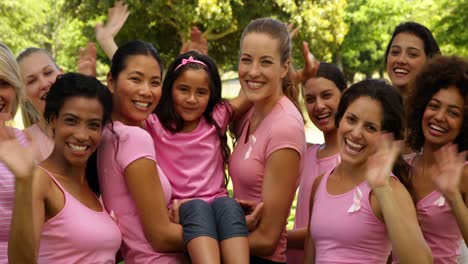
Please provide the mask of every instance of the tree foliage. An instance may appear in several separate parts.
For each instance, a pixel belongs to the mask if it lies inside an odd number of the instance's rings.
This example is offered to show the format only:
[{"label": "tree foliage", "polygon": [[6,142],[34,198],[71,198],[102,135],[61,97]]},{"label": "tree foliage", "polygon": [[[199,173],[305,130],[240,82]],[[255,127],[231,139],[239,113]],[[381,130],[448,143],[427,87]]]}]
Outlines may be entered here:
[{"label": "tree foliage", "polygon": [[[222,70],[235,70],[237,66],[240,39],[242,31],[251,20],[260,17],[274,17],[287,23],[292,22],[301,29],[294,40],[293,52],[294,62],[300,66],[302,62],[300,50],[302,41],[308,41],[312,52],[320,60],[333,62],[339,64],[347,75],[352,77],[358,71],[368,76],[384,70],[384,51],[393,29],[399,23],[409,20],[420,22],[433,29],[444,53],[467,55],[468,32],[463,29],[468,23],[468,2],[464,0],[390,0],[386,1],[370,0],[271,0],[261,1],[239,0],[127,0],[132,14],[115,41],[119,44],[132,39],[142,39],[152,42],[161,54],[166,65],[177,55],[183,42],[189,38],[190,27],[194,25],[200,27],[209,42],[209,53],[215,59]],[[1,41],[7,44],[16,53],[27,47],[33,46],[47,48],[56,56],[59,64],[67,71],[76,69],[77,50],[89,41],[95,41],[93,25],[107,18],[107,9],[111,7],[114,1],[108,0],[2,0],[0,4],[0,29]],[[100,65],[108,65],[108,60],[102,52],[99,53]],[[104,74],[106,69],[101,67],[98,73]]]},{"label": "tree foliage", "polygon": [[348,79],[352,80],[355,73],[360,72],[369,77],[375,72],[379,72],[381,77],[384,70],[384,56],[385,50],[391,35],[396,25],[408,19],[411,9],[408,1],[404,0],[383,1],[369,0],[355,0],[350,2],[346,10],[345,20],[349,27],[349,31],[345,38],[343,44],[340,48],[338,57],[342,57],[342,66]]}]

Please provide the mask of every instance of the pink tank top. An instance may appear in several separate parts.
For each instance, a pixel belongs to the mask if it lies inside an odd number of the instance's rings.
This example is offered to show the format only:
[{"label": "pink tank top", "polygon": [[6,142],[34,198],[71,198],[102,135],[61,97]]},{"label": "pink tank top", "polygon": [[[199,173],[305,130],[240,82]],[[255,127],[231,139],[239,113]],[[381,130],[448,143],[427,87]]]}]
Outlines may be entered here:
[{"label": "pink tank top", "polygon": [[[8,243],[10,227],[11,220],[13,207],[14,203],[15,183],[15,176],[11,172],[4,164],[0,162],[0,264],[4,264],[8,263]],[[24,145],[27,141],[25,136],[23,132],[17,129],[12,128],[19,143]]]},{"label": "pink tank top", "polygon": [[38,263],[50,264],[55,263],[115,263],[115,257],[122,241],[120,230],[114,221],[104,209],[100,212],[92,210],[77,200],[63,188],[57,180],[46,169],[40,168],[48,173],[51,178],[64,194],[65,204],[62,210],[55,216],[43,224],[39,253]]},{"label": "pink tank top", "polygon": [[[425,239],[433,254],[434,263],[438,264],[458,263],[457,258],[460,254],[460,242],[461,236],[458,224],[447,201],[445,199],[437,190],[436,189],[418,202],[416,206],[417,215],[421,229]],[[408,163],[412,164],[414,158]],[[468,164],[466,161],[464,165]]]},{"label": "pink tank top", "polygon": [[386,263],[391,250],[391,243],[388,237],[385,224],[377,218],[372,210],[369,199],[371,190],[368,186],[366,181],[364,181],[349,192],[337,195],[332,195],[328,193],[326,189],[328,179],[333,169],[324,175],[314,197],[314,203],[310,226],[311,236],[315,244],[315,249],[316,253],[315,260],[316,263]]},{"label": "pink tank top", "polygon": [[[304,168],[301,177],[298,193],[297,206],[296,205],[294,228],[292,229],[297,229],[307,227],[309,218],[309,205],[312,188],[315,179],[324,173],[334,168],[340,162],[339,154],[337,154],[327,157],[321,159],[317,158],[317,154],[323,144],[313,144],[307,149],[304,161]],[[288,264],[302,264],[304,254],[304,250],[294,249],[287,249],[287,258]]]}]

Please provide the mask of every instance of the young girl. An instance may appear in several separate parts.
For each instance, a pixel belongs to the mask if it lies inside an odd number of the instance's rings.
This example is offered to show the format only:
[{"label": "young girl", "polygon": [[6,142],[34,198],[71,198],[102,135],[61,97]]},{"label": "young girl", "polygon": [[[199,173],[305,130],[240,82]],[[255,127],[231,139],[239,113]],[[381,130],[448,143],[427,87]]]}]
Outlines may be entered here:
[{"label": "young girl", "polygon": [[304,157],[305,163],[299,187],[294,226],[294,230],[288,230],[287,236],[288,256],[288,263],[302,263],[304,243],[307,232],[307,226],[309,215],[309,201],[313,183],[316,178],[337,165],[339,161],[337,138],[337,128],[336,130],[334,119],[342,93],[347,86],[345,78],[342,72],[335,65],[321,62],[315,77],[308,80],[303,84],[303,93],[305,98],[306,108],[310,119],[317,128],[323,132],[325,140],[325,144],[313,144],[309,145]]},{"label": "young girl", "polygon": [[[26,144],[26,139],[25,134],[15,128],[5,127],[5,122],[14,117],[21,98],[22,85],[17,64],[9,48],[0,42],[0,130],[0,144],[11,137],[17,139],[20,144]],[[7,252],[10,226],[13,208],[15,183],[14,176],[4,163],[0,162],[0,264],[8,263],[8,259]]]},{"label": "young girl", "polygon": [[89,180],[95,178],[96,174],[87,173],[88,159],[96,149],[100,141],[103,126],[110,121],[112,101],[109,91],[97,79],[79,74],[69,73],[58,78],[47,95],[44,117],[49,124],[54,134],[54,148],[51,155],[36,166],[34,140],[29,147],[23,147],[18,140],[3,141],[0,146],[0,158],[15,175],[15,193],[13,214],[8,249],[9,263],[114,263],[116,254],[121,242],[121,234],[115,222],[103,208],[98,198],[89,185]]},{"label": "young girl", "polygon": [[301,169],[301,161],[306,148],[303,119],[299,110],[297,97],[300,91],[291,85],[287,77],[291,55],[291,43],[289,33],[285,24],[277,20],[269,18],[263,18],[252,21],[243,32],[240,45],[240,57],[238,71],[240,83],[248,99],[253,102],[253,106],[243,118],[236,123],[234,131],[238,139],[229,162],[229,172],[233,180],[234,197],[238,199],[258,203],[263,202],[263,211],[262,216],[255,229],[249,235],[250,263],[286,263],[286,225]]},{"label": "young girl", "polygon": [[408,131],[409,129],[408,142],[417,155],[409,161],[411,165],[411,184],[414,189],[417,202],[416,206],[419,222],[424,236],[431,249],[434,256],[434,263],[457,263],[457,257],[460,253],[459,248],[460,233],[464,239],[468,242],[468,211],[466,203],[468,196],[468,167],[466,163],[465,153],[456,154],[460,151],[468,150],[468,138],[466,134],[468,130],[468,61],[462,58],[437,56],[428,62],[416,79],[414,85],[414,92],[409,100]]},{"label": "young girl", "polygon": [[[413,203],[410,195],[401,182],[392,175],[392,166],[394,172],[404,184],[408,184],[408,180],[405,176],[405,163],[400,157],[395,165],[402,143],[392,141],[393,137],[401,140],[403,133],[403,112],[402,99],[396,89],[379,80],[366,80],[355,84],[345,91],[341,99],[336,115],[337,138],[341,163],[315,180],[311,194],[310,203],[311,213],[305,247],[305,256],[304,263],[353,263],[386,263],[391,250],[401,263],[431,263],[432,257],[419,228]],[[390,134],[382,135],[383,130]]]},{"label": "young girl", "polygon": [[246,109],[247,102],[240,97],[229,102],[221,98],[221,80],[216,65],[212,59],[197,52],[188,52],[178,56],[170,65],[163,84],[162,98],[154,114],[147,119],[146,126],[153,138],[157,157],[162,170],[167,176],[172,188],[172,199],[193,199],[180,206],[180,222],[184,228],[184,241],[192,258],[205,257],[204,263],[218,263],[221,255],[222,261],[228,263],[247,263],[249,254],[247,242],[247,231],[244,212],[239,204],[229,197],[225,185],[225,169],[229,153],[226,138],[226,129],[231,120]]},{"label": "young girl", "polygon": [[184,259],[182,254],[175,252],[182,252],[184,248],[181,225],[170,222],[167,205],[171,196],[171,187],[165,176],[157,166],[153,141],[145,128],[145,121],[155,108],[159,101],[161,94],[162,68],[159,56],[153,46],[149,43],[141,41],[131,41],[118,48],[112,59],[111,68],[107,78],[108,87],[113,96],[114,106],[112,113],[113,123],[104,130],[102,143],[98,150],[98,164],[99,180],[105,207],[110,211],[114,211],[123,239],[121,252],[126,264],[139,263],[183,263]]}]

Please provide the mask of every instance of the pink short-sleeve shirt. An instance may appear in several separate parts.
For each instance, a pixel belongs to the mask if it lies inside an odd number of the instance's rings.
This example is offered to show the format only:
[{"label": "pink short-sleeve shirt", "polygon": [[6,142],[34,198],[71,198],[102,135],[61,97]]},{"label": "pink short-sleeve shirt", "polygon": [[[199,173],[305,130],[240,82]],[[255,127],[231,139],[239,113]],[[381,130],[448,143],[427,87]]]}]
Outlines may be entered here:
[{"label": "pink short-sleeve shirt", "polygon": [[[202,117],[197,127],[194,131],[186,133],[172,133],[164,128],[156,115],[150,115],[146,121],[146,125],[147,129],[154,141],[154,146],[157,152],[156,157],[161,168],[167,176],[172,188],[172,199],[198,198],[210,202],[219,197],[227,196],[227,191],[225,187],[225,183],[223,159],[220,149],[220,140],[215,126]],[[212,114],[213,119],[219,126],[222,134],[224,134],[231,118],[232,109],[228,102],[223,102],[214,107]]]},{"label": "pink short-sleeve shirt", "polygon": [[[233,180],[234,194],[235,198],[259,202],[262,200],[262,196],[264,173],[267,159],[272,153],[278,150],[287,148],[295,150],[299,153],[302,159],[305,152],[306,144],[303,119],[299,112],[291,101],[284,95],[277,103],[271,111],[258,126],[254,133],[248,134],[249,122],[253,114],[253,108],[249,111],[241,122],[241,129],[237,143],[230,158],[229,165],[229,172]],[[274,254],[270,256],[260,256],[263,258],[278,262],[286,262],[286,231],[285,226]]]},{"label": "pink short-sleeve shirt", "polygon": [[[114,212],[117,219],[117,223],[122,233],[123,241],[121,252],[126,264],[138,263],[181,263],[183,259],[182,254],[155,252],[145,237],[136,206],[126,184],[124,172],[127,166],[138,159],[144,158],[156,161],[153,142],[148,132],[138,127],[132,126],[127,126],[119,122],[113,122],[113,128],[115,135],[109,128],[105,128],[100,146],[98,149],[98,169],[100,186],[105,207],[110,212]],[[166,177],[158,167],[159,176],[162,186],[166,202],[170,201],[171,187]]]}]

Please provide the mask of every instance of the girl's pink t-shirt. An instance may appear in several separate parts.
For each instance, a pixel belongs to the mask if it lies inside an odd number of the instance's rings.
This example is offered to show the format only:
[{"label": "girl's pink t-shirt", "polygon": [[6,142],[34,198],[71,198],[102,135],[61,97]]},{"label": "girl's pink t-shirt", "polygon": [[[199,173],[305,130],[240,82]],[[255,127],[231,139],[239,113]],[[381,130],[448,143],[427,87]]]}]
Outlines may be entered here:
[{"label": "girl's pink t-shirt", "polygon": [[[338,153],[334,155],[327,157],[321,159],[317,158],[317,154],[323,144],[312,144],[307,150],[304,160],[304,168],[301,176],[301,180],[299,186],[297,202],[295,214],[294,229],[305,228],[307,227],[309,218],[309,205],[312,188],[315,179],[327,171],[329,171],[335,167],[339,163],[340,159]],[[288,264],[302,264],[304,254],[304,250],[294,249],[288,249],[287,254]]]},{"label": "girl's pink t-shirt", "polygon": [[[164,128],[156,115],[150,115],[146,121],[146,127],[153,139],[156,152],[156,157],[161,168],[167,177],[172,187],[172,195],[171,200],[176,199],[197,198],[210,202],[219,197],[227,196],[227,191],[225,187],[225,181],[223,160],[220,148],[220,140],[214,125],[209,123],[203,116],[197,127],[194,131],[186,133],[172,133]],[[225,134],[227,126],[230,122],[232,110],[229,102],[224,102],[215,106],[212,113],[213,120],[219,125],[221,134]]]},{"label": "girl's pink t-shirt", "polygon": [[[0,264],[4,264],[8,263],[8,245],[10,226],[12,217],[12,213],[14,204],[15,184],[15,177],[8,168],[4,164],[0,162]],[[14,131],[16,137],[20,144],[26,144],[27,140],[24,133],[20,130],[13,128],[9,128]]]},{"label": "girl's pink t-shirt", "polygon": [[[167,253],[155,252],[147,240],[138,214],[136,206],[127,186],[124,172],[128,165],[137,160],[143,158],[156,161],[153,141],[147,131],[135,126],[127,126],[119,122],[113,122],[113,128],[115,135],[108,127],[104,130],[101,143],[98,149],[98,166],[99,180],[103,201],[106,208],[109,212],[114,212],[117,220],[117,223],[122,233],[123,241],[121,252],[126,264],[167,263],[183,263],[183,255],[180,253]],[[163,172],[158,168],[159,176],[166,201],[169,201],[171,193],[171,188],[169,183]]]},{"label": "girl's pink t-shirt", "polygon": [[[236,198],[258,202],[262,201],[263,181],[267,158],[274,152],[281,149],[292,149],[298,152],[301,157],[301,161],[304,155],[306,147],[306,143],[303,120],[299,112],[292,102],[284,95],[259,125],[256,130],[247,137],[250,121],[253,114],[253,109],[250,110],[241,121],[241,129],[238,133],[239,137],[229,161],[229,173],[233,180],[234,196]],[[280,239],[274,253],[269,256],[257,256],[259,257],[278,262],[286,262],[286,219],[284,219],[285,225],[282,231]],[[299,174],[297,178],[297,184],[299,181]]]}]

